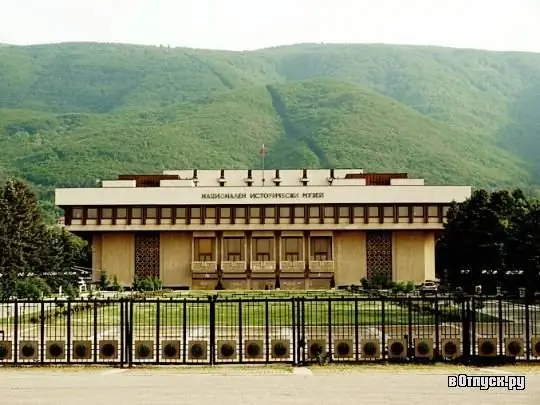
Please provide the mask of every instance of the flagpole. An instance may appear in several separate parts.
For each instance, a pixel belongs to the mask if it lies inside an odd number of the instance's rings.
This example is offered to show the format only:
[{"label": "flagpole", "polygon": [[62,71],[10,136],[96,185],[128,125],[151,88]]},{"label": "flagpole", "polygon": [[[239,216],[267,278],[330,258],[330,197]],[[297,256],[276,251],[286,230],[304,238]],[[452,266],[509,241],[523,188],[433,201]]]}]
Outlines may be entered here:
[{"label": "flagpole", "polygon": [[262,145],[262,185],[264,188],[265,180],[265,151],[264,142]]}]

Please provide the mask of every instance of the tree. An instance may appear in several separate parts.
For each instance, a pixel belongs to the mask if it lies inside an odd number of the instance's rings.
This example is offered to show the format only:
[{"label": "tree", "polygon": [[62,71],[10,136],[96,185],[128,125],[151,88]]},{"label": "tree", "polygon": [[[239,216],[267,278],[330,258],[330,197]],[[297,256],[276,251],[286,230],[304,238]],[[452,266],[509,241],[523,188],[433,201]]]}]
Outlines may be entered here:
[{"label": "tree", "polygon": [[[451,283],[461,285],[471,291],[476,283],[481,283],[489,288],[493,287],[504,278],[505,269],[512,266],[516,256],[515,245],[519,236],[516,230],[517,225],[528,212],[530,204],[519,189],[511,193],[505,190],[489,193],[483,189],[474,192],[470,198],[461,204],[453,204],[448,212],[447,219],[443,233],[438,242],[439,265],[448,269],[448,278]],[[469,271],[462,275],[462,270]]]},{"label": "tree", "polygon": [[50,290],[43,287],[44,280],[53,287],[73,285],[77,283],[77,276],[71,273],[73,268],[85,255],[85,242],[61,228],[48,226],[45,221],[36,196],[26,183],[19,180],[9,179],[0,188],[0,297],[8,297],[14,295],[29,295],[23,291],[31,291],[30,284],[35,284],[37,289],[46,293]]},{"label": "tree", "polygon": [[13,282],[21,275],[26,275],[34,269],[41,268],[46,243],[42,243],[46,240],[47,229],[36,197],[23,181],[9,179],[0,189],[0,269],[2,289],[5,295],[13,291]]}]

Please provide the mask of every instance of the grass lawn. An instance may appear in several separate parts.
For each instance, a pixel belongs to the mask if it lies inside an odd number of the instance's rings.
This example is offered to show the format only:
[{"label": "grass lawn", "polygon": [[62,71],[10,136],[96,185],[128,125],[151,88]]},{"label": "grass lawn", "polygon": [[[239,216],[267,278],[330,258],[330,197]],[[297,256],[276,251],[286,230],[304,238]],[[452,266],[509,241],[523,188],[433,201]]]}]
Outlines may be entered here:
[{"label": "grass lawn", "polygon": [[[325,327],[329,325],[347,327],[355,325],[379,326],[383,324],[382,302],[373,300],[314,300],[307,299],[297,305],[291,300],[259,300],[260,296],[237,300],[221,299],[215,302],[215,325],[220,326],[233,326],[241,324],[247,326],[289,326],[300,322],[305,325]],[[143,326],[155,326],[159,317],[159,325],[179,327],[206,326],[210,324],[210,305],[208,300],[176,299],[170,300],[133,302],[133,324]],[[105,306],[105,301],[97,303],[89,302],[71,304],[72,308],[78,307],[78,311],[71,313],[71,323],[74,327],[94,324],[95,314],[99,325],[120,325],[122,304],[117,301],[109,301]],[[414,325],[430,325],[435,323],[435,314],[413,310],[409,316],[408,306],[401,306],[393,302],[384,302],[384,325],[406,325],[410,322]],[[67,307],[53,304],[46,311],[46,324],[50,326],[63,326],[67,320]],[[439,322],[459,322],[458,308],[454,306],[444,306],[440,314]],[[39,314],[34,307],[26,313],[20,307],[19,323],[24,324],[39,323]],[[496,318],[477,312],[480,322],[496,321]],[[123,310],[127,312],[129,304],[125,303]],[[5,323],[5,318],[0,323]],[[299,308],[303,309],[298,313]]]}]

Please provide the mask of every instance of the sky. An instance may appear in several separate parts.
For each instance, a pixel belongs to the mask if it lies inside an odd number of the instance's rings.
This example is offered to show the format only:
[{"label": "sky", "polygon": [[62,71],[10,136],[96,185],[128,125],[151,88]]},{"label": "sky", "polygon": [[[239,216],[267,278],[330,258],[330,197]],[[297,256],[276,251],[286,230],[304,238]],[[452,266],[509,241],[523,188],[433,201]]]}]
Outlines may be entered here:
[{"label": "sky", "polygon": [[216,0],[0,0],[0,42],[21,45],[66,42],[109,42],[235,50],[248,50],[298,43],[379,43],[434,45],[467,48],[540,52],[540,0]]}]

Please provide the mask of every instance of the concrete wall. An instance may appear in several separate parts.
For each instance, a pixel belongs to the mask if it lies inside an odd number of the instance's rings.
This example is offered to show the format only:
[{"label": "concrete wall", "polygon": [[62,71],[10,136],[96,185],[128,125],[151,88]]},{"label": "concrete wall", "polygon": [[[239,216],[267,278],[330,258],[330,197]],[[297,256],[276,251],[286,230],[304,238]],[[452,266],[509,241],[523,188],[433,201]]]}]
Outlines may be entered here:
[{"label": "concrete wall", "polygon": [[365,232],[359,231],[342,231],[334,233],[335,273],[335,280],[336,286],[342,285],[359,284],[361,279],[366,276],[366,241]]},{"label": "concrete wall", "polygon": [[191,286],[192,282],[191,271],[191,261],[192,247],[191,249],[192,238],[191,233],[183,232],[162,232],[160,235],[160,277],[164,285],[168,287]]},{"label": "concrete wall", "polygon": [[119,232],[117,233],[105,233],[101,234],[101,244],[100,253],[101,270],[105,271],[108,277],[112,279],[115,275],[123,286],[131,286],[133,282],[134,272],[134,234],[126,232]]},{"label": "concrete wall", "polygon": [[408,281],[421,282],[427,279],[433,279],[435,276],[435,238],[433,232],[419,231],[399,231],[394,233],[393,240],[393,279],[396,281]]}]

